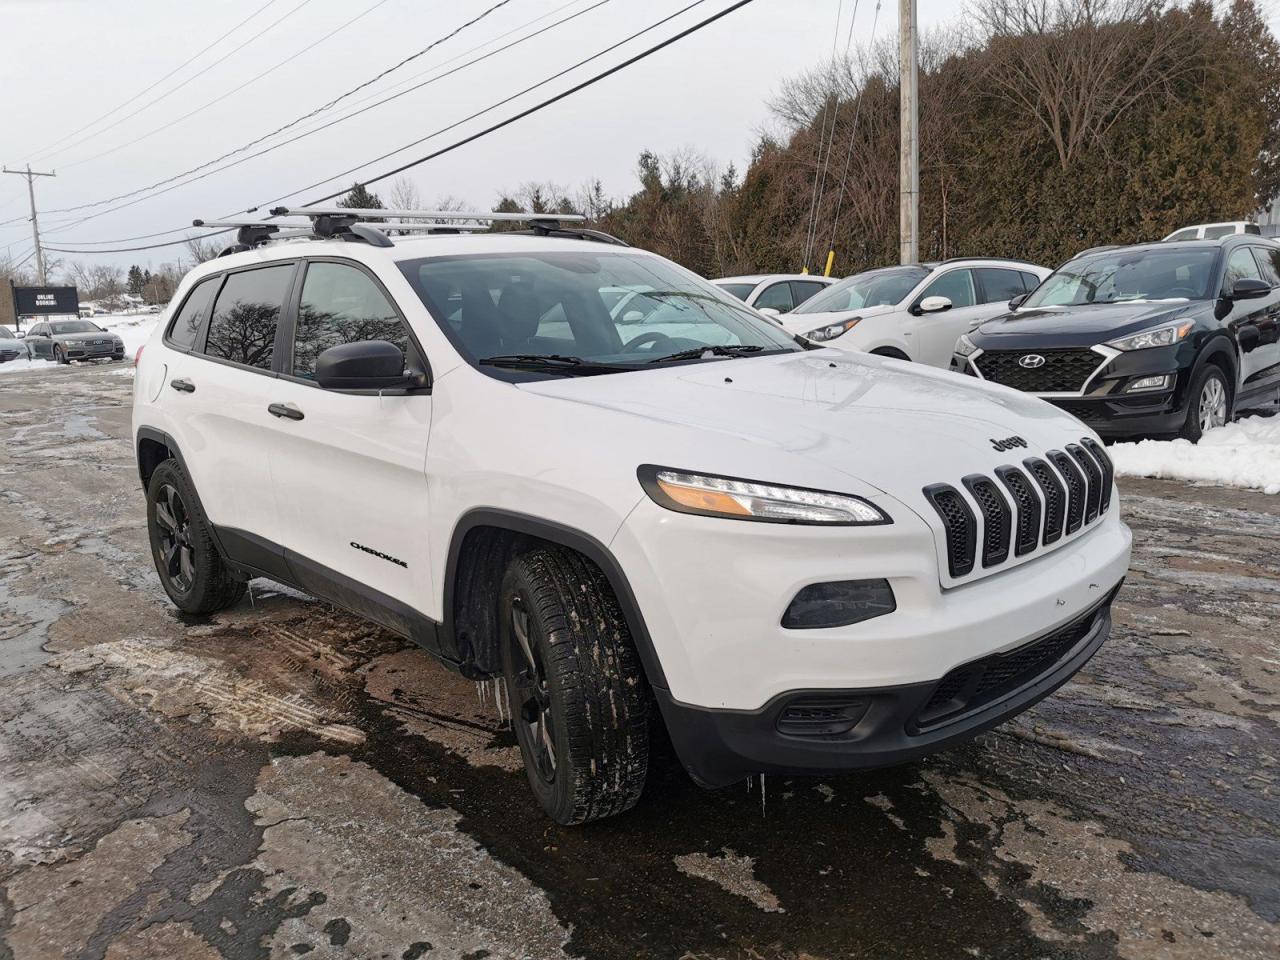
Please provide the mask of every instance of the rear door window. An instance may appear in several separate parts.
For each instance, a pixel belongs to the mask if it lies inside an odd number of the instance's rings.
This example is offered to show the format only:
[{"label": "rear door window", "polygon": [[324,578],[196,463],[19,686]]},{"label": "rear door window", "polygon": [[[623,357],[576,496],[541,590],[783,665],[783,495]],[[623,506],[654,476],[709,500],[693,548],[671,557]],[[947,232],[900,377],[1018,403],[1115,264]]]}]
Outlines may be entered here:
[{"label": "rear door window", "polygon": [[1007,301],[1025,292],[1021,275],[1015,270],[991,268],[981,268],[976,270],[983,294],[982,303]]},{"label": "rear door window", "polygon": [[216,300],[209,326],[204,352],[208,356],[263,370],[271,370],[278,322],[295,272],[295,263],[287,263],[229,274]]},{"label": "rear door window", "polygon": [[1188,228],[1176,232],[1167,238],[1168,241],[1179,241],[1197,239],[1197,228]]},{"label": "rear door window", "polygon": [[168,333],[168,339],[172,346],[182,349],[191,349],[207,313],[222,277],[216,276],[199,282],[186,299],[174,319]]},{"label": "rear door window", "polygon": [[811,297],[825,288],[828,285],[814,281],[791,281],[791,286],[794,302],[796,306],[800,305]]},{"label": "rear door window", "polygon": [[757,309],[771,308],[784,313],[794,309],[795,303],[792,296],[789,284],[785,282],[777,282],[766,288],[758,297],[753,305]]}]

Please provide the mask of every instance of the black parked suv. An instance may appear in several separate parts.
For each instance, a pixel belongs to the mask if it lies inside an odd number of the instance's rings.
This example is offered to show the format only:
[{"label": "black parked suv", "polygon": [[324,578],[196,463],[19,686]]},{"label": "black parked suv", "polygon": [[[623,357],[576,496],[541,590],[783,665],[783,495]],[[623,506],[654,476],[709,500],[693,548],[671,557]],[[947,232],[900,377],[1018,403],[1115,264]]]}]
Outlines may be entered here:
[{"label": "black parked suv", "polygon": [[1237,410],[1268,403],[1280,396],[1280,246],[1258,236],[1236,235],[1219,239],[1158,243],[1087,250],[1068,261],[1031,293],[1010,301],[1010,312],[981,324],[958,340],[951,369],[1038,395],[1075,415],[1105,437],[1177,435],[1196,441],[1206,429],[1227,423]]}]

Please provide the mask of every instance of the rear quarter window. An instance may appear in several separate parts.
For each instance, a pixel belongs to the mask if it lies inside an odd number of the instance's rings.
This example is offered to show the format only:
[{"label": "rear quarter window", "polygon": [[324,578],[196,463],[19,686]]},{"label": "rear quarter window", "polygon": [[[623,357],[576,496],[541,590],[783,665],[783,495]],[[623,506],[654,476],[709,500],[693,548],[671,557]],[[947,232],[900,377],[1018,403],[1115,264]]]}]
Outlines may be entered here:
[{"label": "rear quarter window", "polygon": [[206,317],[214,295],[223,277],[218,276],[205,279],[197,284],[187,297],[173,319],[167,334],[168,343],[177,348],[187,350],[194,346],[197,335]]}]

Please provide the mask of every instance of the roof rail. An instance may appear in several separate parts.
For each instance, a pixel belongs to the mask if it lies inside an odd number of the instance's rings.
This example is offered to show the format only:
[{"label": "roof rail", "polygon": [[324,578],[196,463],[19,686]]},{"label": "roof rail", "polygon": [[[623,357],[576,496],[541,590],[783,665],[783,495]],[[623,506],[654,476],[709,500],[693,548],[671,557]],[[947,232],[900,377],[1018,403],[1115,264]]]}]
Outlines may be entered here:
[{"label": "roof rail", "polygon": [[994,256],[969,256],[967,257],[952,257],[936,262],[936,266],[940,266],[957,262],[979,260],[1014,263],[1030,266],[1037,265],[1026,259]]},{"label": "roof rail", "polygon": [[271,216],[354,216],[364,220],[372,218],[394,218],[402,220],[465,221],[550,223],[584,223],[587,218],[580,214],[481,212],[457,211],[432,211],[370,208],[344,208],[294,207],[278,206],[270,210]]}]

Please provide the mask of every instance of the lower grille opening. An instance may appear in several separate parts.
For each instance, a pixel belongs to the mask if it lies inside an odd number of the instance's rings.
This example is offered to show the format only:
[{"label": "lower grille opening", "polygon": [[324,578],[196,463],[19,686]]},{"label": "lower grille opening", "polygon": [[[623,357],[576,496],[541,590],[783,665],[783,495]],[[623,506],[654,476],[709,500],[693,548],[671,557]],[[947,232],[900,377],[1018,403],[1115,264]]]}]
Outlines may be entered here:
[{"label": "lower grille opening", "polygon": [[785,735],[803,737],[835,737],[849,733],[864,716],[870,705],[869,699],[808,695],[792,699],[785,705],[776,722],[777,731]]},{"label": "lower grille opening", "polygon": [[1052,671],[1091,631],[1105,604],[1047,635],[1004,653],[994,654],[960,666],[947,673],[939,682],[913,722],[916,733],[951,722],[980,709]]}]

